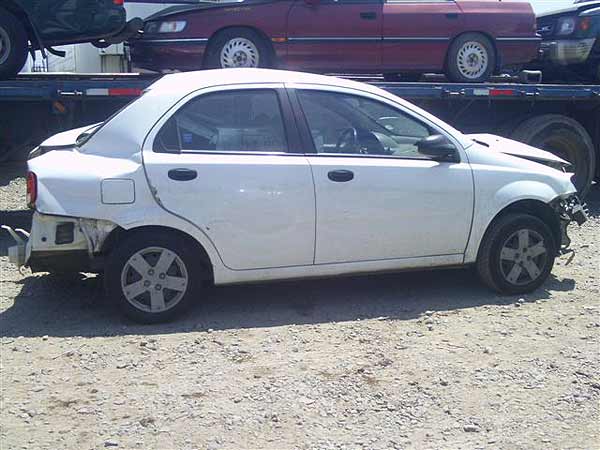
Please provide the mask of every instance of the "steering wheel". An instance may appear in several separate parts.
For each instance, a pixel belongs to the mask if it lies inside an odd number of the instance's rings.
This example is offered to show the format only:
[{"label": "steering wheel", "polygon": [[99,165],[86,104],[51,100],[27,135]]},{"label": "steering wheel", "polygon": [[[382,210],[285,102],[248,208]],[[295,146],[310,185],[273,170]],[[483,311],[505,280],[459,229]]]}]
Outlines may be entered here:
[{"label": "steering wheel", "polygon": [[342,131],[337,142],[335,152],[338,153],[356,153],[358,144],[358,133],[357,129],[353,127],[349,127]]}]

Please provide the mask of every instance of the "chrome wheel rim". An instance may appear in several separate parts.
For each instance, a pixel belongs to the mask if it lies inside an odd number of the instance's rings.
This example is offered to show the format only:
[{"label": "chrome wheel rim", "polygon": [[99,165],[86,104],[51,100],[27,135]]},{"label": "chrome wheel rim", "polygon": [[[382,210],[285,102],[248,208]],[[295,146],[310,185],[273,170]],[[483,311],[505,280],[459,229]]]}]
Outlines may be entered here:
[{"label": "chrome wheel rim", "polygon": [[468,41],[462,45],[457,56],[457,66],[462,76],[469,79],[477,79],[485,74],[489,64],[489,59],[487,50],[481,43],[474,41]]},{"label": "chrome wheel rim", "polygon": [[11,43],[8,34],[4,28],[0,27],[0,65],[5,63],[9,56],[11,51]]},{"label": "chrome wheel rim", "polygon": [[156,313],[168,311],[177,305],[186,293],[189,282],[188,272],[185,265],[179,256],[171,250],[160,247],[148,247],[137,252],[130,257],[122,269],[121,278],[121,286],[123,294],[129,303],[137,309],[147,312]]},{"label": "chrome wheel rim", "polygon": [[518,286],[526,285],[537,280],[543,273],[548,261],[548,252],[543,237],[536,231],[529,229],[520,229],[509,236],[502,246],[500,254],[500,267],[502,275],[507,282],[513,285]]},{"label": "chrome wheel rim", "polygon": [[223,48],[220,57],[221,68],[235,68],[246,67],[255,68],[259,66],[259,60],[260,56],[257,48],[253,42],[244,38],[235,38],[228,41]]}]

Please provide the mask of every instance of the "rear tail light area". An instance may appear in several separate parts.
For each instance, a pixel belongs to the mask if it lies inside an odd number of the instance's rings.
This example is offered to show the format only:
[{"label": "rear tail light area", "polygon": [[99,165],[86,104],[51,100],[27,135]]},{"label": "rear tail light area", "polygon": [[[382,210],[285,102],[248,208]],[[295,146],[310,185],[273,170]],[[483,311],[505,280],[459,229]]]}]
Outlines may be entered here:
[{"label": "rear tail light area", "polygon": [[33,172],[28,172],[27,176],[26,185],[26,199],[28,207],[35,208],[35,205],[37,198],[38,191],[37,178],[36,174]]},{"label": "rear tail light area", "polygon": [[113,4],[119,6],[123,6],[124,4],[124,0],[113,0]]},{"label": "rear tail light area", "polygon": [[590,30],[592,24],[591,22],[591,18],[589,17],[585,17],[581,19],[580,20],[579,25],[579,29],[584,32],[586,32]]}]

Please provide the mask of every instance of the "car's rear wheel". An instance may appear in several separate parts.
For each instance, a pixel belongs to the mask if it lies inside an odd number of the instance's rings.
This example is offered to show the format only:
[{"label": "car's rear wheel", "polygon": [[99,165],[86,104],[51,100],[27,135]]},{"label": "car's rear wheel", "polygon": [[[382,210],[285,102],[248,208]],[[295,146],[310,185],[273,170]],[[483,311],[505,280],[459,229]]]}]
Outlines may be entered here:
[{"label": "car's rear wheel", "polygon": [[187,240],[176,235],[148,232],[140,232],[127,237],[123,244],[114,249],[109,256],[106,269],[106,286],[109,297],[117,302],[122,311],[133,320],[143,323],[158,323],[170,320],[184,312],[198,297],[204,270],[194,249]]},{"label": "car's rear wheel", "polygon": [[511,138],[548,151],[566,160],[572,164],[572,170],[575,175],[573,182],[578,191],[581,198],[585,197],[591,186],[594,177],[596,160],[593,140],[583,126],[576,121],[568,117],[554,114],[548,114],[524,120],[511,134]]},{"label": "car's rear wheel", "polygon": [[27,34],[23,26],[20,22],[14,15],[0,7],[0,79],[13,78],[23,67],[27,58]]},{"label": "car's rear wheel", "polygon": [[483,82],[487,81],[495,70],[496,62],[496,53],[493,45],[487,37],[479,33],[467,33],[455,39],[449,50],[447,58],[447,75],[450,80],[454,82]]},{"label": "car's rear wheel", "polygon": [[535,216],[519,213],[510,213],[493,222],[485,236],[480,248],[477,261],[477,270],[483,282],[491,288],[503,294],[521,294],[530,292],[538,288],[548,277],[552,269],[557,252],[557,245],[554,235],[548,226]]},{"label": "car's rear wheel", "polygon": [[209,44],[208,53],[206,64],[207,68],[256,68],[261,67],[266,68],[271,67],[272,61],[271,52],[264,40],[259,34],[252,30],[243,28],[232,28],[223,31],[213,38]]}]

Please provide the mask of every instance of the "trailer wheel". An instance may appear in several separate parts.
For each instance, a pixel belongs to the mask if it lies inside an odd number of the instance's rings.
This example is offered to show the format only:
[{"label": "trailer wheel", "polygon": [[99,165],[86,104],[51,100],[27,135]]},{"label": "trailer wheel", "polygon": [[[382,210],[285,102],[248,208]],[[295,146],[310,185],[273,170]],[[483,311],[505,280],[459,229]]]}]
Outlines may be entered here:
[{"label": "trailer wheel", "polygon": [[514,139],[550,152],[568,161],[572,164],[575,175],[573,181],[581,197],[585,197],[591,186],[595,172],[595,152],[593,142],[587,131],[576,121],[566,116],[550,114],[530,118],[521,123],[513,132],[511,136]]},{"label": "trailer wheel", "polygon": [[13,78],[22,69],[26,61],[28,48],[27,43],[28,39],[26,31],[19,19],[5,9],[0,8],[0,79]]},{"label": "trailer wheel", "polygon": [[473,82],[481,83],[488,80],[496,68],[496,54],[494,46],[488,38],[482,34],[478,33],[465,33],[454,40],[448,52],[447,59],[447,76],[451,81],[464,83]]},{"label": "trailer wheel", "polygon": [[209,68],[219,68],[258,67],[267,68],[271,67],[272,60],[271,56],[271,52],[264,40],[258,33],[250,29],[237,27],[224,30],[212,38],[208,48],[208,52],[205,65]]}]

